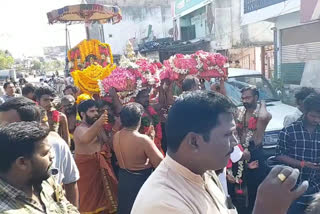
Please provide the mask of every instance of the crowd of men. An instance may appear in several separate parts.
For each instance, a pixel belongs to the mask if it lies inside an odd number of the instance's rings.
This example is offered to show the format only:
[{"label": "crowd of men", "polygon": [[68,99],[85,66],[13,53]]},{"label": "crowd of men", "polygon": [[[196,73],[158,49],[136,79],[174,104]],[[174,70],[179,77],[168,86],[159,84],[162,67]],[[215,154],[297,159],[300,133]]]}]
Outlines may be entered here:
[{"label": "crowd of men", "polygon": [[243,106],[240,110],[228,99],[222,82],[211,86],[211,91],[204,90],[203,81],[188,75],[181,83],[182,94],[176,98],[173,93],[174,83],[165,80],[157,90],[148,88],[139,92],[134,101],[123,105],[120,100],[115,89],[111,89],[106,97],[94,98],[83,96],[77,87],[70,85],[64,87],[63,96],[47,85],[43,84],[37,87],[29,83],[23,83],[20,95],[12,82],[6,82],[3,86],[5,93],[0,99],[0,213],[115,213],[124,214],[163,213],[174,214],[237,213],[241,214],[258,213],[288,214],[320,213],[320,175],[320,128],[320,96],[314,89],[302,88],[296,95],[298,110],[285,118],[284,129],[280,132],[276,158],[283,165],[274,167],[271,171],[266,165],[262,147],[265,130],[272,116],[267,110],[265,102],[259,100],[259,91],[252,86],[241,89]]}]

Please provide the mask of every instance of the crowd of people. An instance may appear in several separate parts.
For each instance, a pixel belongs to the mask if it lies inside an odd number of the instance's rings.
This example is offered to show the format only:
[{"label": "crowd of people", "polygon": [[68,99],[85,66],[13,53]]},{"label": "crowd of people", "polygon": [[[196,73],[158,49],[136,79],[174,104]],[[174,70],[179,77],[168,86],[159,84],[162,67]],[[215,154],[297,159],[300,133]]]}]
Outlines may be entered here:
[{"label": "crowd of people", "polygon": [[[115,89],[111,89],[106,97],[84,96],[74,85],[59,88],[63,95],[44,83],[39,86],[24,82],[19,93],[12,82],[6,82],[3,86],[5,93],[0,99],[0,213],[98,213],[139,214],[148,213],[185,214],[189,213],[202,214],[208,213],[271,214],[310,214],[319,213],[320,207],[320,158],[320,95],[312,88],[302,88],[296,95],[298,108],[295,113],[286,117],[284,123],[284,129],[280,132],[277,151],[275,159],[282,164],[271,169],[267,167],[262,144],[266,128],[272,116],[268,111],[265,103],[259,99],[259,91],[252,85],[241,90],[243,107],[237,108],[227,96],[223,81],[213,84],[210,91],[204,89],[204,81],[188,75],[182,82],[176,85],[168,80],[162,82],[160,88],[146,88],[140,91],[132,102],[122,104]],[[182,95],[175,96],[174,87],[178,87]]]}]

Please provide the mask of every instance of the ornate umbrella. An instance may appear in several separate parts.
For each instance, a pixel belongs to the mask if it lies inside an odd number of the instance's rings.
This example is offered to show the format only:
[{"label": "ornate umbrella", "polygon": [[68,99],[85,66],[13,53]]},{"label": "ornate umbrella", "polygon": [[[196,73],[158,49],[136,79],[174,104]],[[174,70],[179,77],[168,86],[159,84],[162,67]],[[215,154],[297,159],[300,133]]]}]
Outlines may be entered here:
[{"label": "ornate umbrella", "polygon": [[73,5],[64,7],[47,13],[48,21],[49,19],[49,24],[60,23],[74,24],[77,23],[98,23],[102,24],[106,23],[110,23],[110,22],[114,24],[120,22],[122,18],[120,8],[117,6],[108,6],[96,4],[82,4],[78,5]]},{"label": "ornate umbrella", "polygon": [[[117,6],[110,6],[95,4],[81,4],[77,5],[72,5],[61,8],[47,13],[49,24],[60,23],[66,23],[66,55],[69,48],[69,34],[67,26],[68,24],[72,24],[85,23],[86,25],[86,31],[88,41],[90,37],[88,25],[96,23],[100,24],[109,23],[115,24],[121,21],[122,17],[120,8]],[[67,67],[66,68],[66,74],[68,74]],[[105,37],[102,35],[103,39]]]}]

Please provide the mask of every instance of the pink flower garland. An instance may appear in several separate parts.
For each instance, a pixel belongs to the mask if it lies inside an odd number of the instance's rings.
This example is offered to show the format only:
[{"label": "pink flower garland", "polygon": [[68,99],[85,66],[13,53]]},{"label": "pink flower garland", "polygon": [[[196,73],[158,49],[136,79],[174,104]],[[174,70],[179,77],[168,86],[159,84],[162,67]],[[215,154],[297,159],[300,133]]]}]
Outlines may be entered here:
[{"label": "pink flower garland", "polygon": [[[105,92],[108,92],[110,88],[114,87],[116,89],[119,91],[125,91],[129,89],[130,86],[130,91],[134,89],[131,87],[134,87],[136,82],[136,78],[134,74],[130,71],[127,69],[119,67],[117,67],[112,73],[111,75],[106,78],[101,82],[103,86]],[[128,86],[131,84],[130,83],[134,85]]]},{"label": "pink flower garland", "polygon": [[177,54],[173,56],[168,60],[164,61],[165,68],[163,70],[160,74],[160,80],[166,79],[175,80],[179,79],[179,75],[195,75],[205,79],[210,78],[216,77],[223,78],[227,78],[228,74],[227,73],[227,68],[224,67],[228,60],[227,58],[222,55],[218,53],[211,53],[202,51],[198,51],[194,54],[190,55]]}]

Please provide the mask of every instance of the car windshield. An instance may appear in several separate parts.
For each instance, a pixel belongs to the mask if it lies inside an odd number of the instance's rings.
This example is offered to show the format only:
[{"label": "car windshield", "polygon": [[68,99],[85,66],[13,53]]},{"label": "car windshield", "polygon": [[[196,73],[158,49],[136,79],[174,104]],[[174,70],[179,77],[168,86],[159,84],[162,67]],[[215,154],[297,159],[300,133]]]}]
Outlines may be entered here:
[{"label": "car windshield", "polygon": [[258,90],[260,94],[260,100],[265,100],[266,102],[279,101],[279,100],[276,94],[272,88],[268,81],[261,76],[259,75],[255,75],[257,76],[246,76],[230,77],[225,83],[225,87],[227,94],[227,95],[237,106],[241,106],[242,105],[241,98],[241,89],[245,87],[251,86],[255,86]]}]

